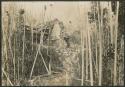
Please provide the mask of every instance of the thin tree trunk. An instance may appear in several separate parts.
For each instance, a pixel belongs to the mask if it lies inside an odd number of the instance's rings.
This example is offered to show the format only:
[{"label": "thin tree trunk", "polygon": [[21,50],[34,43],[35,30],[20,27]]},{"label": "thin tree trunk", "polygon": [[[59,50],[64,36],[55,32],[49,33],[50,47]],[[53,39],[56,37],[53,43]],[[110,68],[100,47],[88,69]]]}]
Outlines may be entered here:
[{"label": "thin tree trunk", "polygon": [[118,18],[119,6],[119,2],[117,0],[117,4],[116,15],[115,24],[115,28],[116,32],[115,33],[115,52],[114,59],[115,57],[114,62],[114,78],[113,83],[114,81],[114,86],[118,85],[117,84],[117,69],[116,71],[117,65],[117,37],[118,31],[117,33],[118,29]]},{"label": "thin tree trunk", "polygon": [[86,80],[88,80],[88,45],[87,40],[88,40],[86,35]]},{"label": "thin tree trunk", "polygon": [[49,76],[51,73],[51,66],[52,60],[50,55],[49,54],[49,50],[50,38],[50,31],[49,29],[49,34],[47,44],[48,42],[47,46],[48,44],[47,49],[47,57],[48,55],[50,59],[49,64]]},{"label": "thin tree trunk", "polygon": [[[14,49],[14,85],[16,81],[16,57],[15,59],[16,55],[16,34],[13,34],[14,31],[15,33],[16,27],[14,17],[15,17],[15,13],[13,12],[15,12],[15,8],[13,6],[13,11],[12,24],[13,25],[12,30],[13,28],[12,33],[12,35],[14,39],[14,47],[13,45]],[[15,5],[14,3],[13,5]]]},{"label": "thin tree trunk", "polygon": [[20,71],[20,68],[19,57],[18,58],[18,72],[17,70],[18,77],[18,81],[20,77],[19,73]]},{"label": "thin tree trunk", "polygon": [[81,31],[81,45],[82,51],[81,49],[82,55],[82,77],[81,82],[81,86],[83,86],[84,82],[84,39],[83,32],[83,28]]},{"label": "thin tree trunk", "polygon": [[[11,41],[10,38],[11,40],[10,36],[11,24],[11,20],[10,13],[8,13],[8,25],[7,34],[8,34],[6,38],[7,42],[6,46],[7,44],[6,48],[7,54],[6,53],[7,57],[7,72],[9,72],[9,60],[8,54],[9,54],[8,50],[10,49],[10,53],[12,56],[13,59],[13,53],[11,47],[12,49],[11,45]],[[9,73],[7,75],[9,79]],[[7,84],[8,86],[8,81]]]},{"label": "thin tree trunk", "polygon": [[[31,36],[32,40],[32,52],[33,50],[33,29],[31,25],[31,32],[32,38]],[[36,41],[37,41],[37,40],[36,39]]]},{"label": "thin tree trunk", "polygon": [[[16,64],[15,63],[17,62],[15,61],[15,36],[14,36],[14,59],[13,62],[14,62],[14,82],[16,81]],[[14,83],[15,84],[15,83]]]},{"label": "thin tree trunk", "polygon": [[[89,31],[90,33],[89,28],[91,28],[87,25],[88,38],[89,51],[89,55],[90,67],[90,78],[91,86],[93,86],[93,69],[92,64],[93,66],[92,61],[92,56],[91,51],[91,47],[90,36],[91,38]],[[88,22],[88,15],[87,17],[87,24]]]},{"label": "thin tree trunk", "polygon": [[[5,59],[6,57],[4,57],[4,54],[6,56],[6,51],[5,50],[6,49],[6,33],[5,33],[6,28],[5,28],[5,25],[2,26],[2,34],[4,35],[2,36],[2,68],[5,69],[5,61],[7,60]],[[4,20],[5,17],[2,18],[2,23],[5,23]],[[4,11],[5,10],[4,7],[3,8],[2,10]],[[3,72],[1,76],[2,76],[3,79]],[[5,30],[3,30],[4,28]],[[4,42],[5,44],[3,44]],[[5,53],[4,52],[5,52]]]},{"label": "thin tree trunk", "polygon": [[[97,39],[96,48],[96,67],[97,79],[98,77],[98,41]],[[98,34],[98,33],[97,32],[97,34]],[[97,35],[97,37],[98,37],[98,36]]]},{"label": "thin tree trunk", "polygon": [[[8,45],[7,44],[7,40],[5,40],[5,50],[6,54],[5,65],[6,70],[8,73],[8,64],[9,66],[8,61],[8,50],[7,52],[8,48],[7,50]],[[8,83],[8,79],[7,82],[5,83]],[[8,74],[7,77],[9,77]],[[7,39],[7,38],[6,37],[6,39]]]},{"label": "thin tree trunk", "polygon": [[[103,50],[102,45],[102,31],[101,33],[102,29],[101,31],[102,27],[102,23],[103,19],[102,15],[103,11],[101,10],[103,10],[100,5],[100,3],[98,3],[99,7],[98,5],[98,13],[99,27],[99,38],[100,36],[99,41],[99,48],[100,52],[99,57],[100,58],[99,61],[99,86],[103,85],[102,84],[102,48]],[[99,8],[101,11],[101,19],[99,16]],[[101,22],[101,23],[100,24],[100,22]]]},{"label": "thin tree trunk", "polygon": [[[24,77],[24,63],[25,55],[24,57],[25,51],[25,26],[24,26],[23,39],[23,46],[22,59],[22,77]],[[24,19],[25,21],[25,18]],[[24,22],[24,24],[25,24],[25,23]]]}]

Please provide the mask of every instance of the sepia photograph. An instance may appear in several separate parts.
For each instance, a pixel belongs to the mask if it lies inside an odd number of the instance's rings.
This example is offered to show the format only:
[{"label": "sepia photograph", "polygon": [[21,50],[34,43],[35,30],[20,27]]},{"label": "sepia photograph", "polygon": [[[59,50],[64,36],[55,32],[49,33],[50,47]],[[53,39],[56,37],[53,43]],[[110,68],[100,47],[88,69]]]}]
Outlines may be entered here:
[{"label": "sepia photograph", "polygon": [[1,1],[1,23],[2,27],[1,32],[2,33],[1,40],[1,54],[2,52],[1,59],[1,76],[2,86],[124,86],[124,38],[125,30],[124,32],[125,24],[125,1],[110,1]]}]

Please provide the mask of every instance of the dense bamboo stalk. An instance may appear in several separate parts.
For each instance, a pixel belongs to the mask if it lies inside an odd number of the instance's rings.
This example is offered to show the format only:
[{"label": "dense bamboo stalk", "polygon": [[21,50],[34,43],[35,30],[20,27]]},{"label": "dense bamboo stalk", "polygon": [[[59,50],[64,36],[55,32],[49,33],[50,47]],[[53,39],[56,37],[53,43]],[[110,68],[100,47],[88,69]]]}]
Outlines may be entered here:
[{"label": "dense bamboo stalk", "polygon": [[[7,49],[8,51],[7,46],[8,48],[7,44],[7,40],[5,38],[5,50],[6,54],[5,52],[6,56],[5,54],[6,58],[5,60],[6,64],[5,62],[5,67],[8,73],[8,64],[9,66],[8,61],[8,54]],[[8,84],[8,79],[7,82]],[[7,77],[9,77],[8,75]]]},{"label": "dense bamboo stalk", "polygon": [[88,41],[89,45],[89,55],[90,67],[90,74],[91,86],[93,86],[93,72],[92,64],[92,60],[91,56],[92,58],[91,52],[91,48],[90,39],[90,35],[88,30],[88,39],[89,43]]},{"label": "dense bamboo stalk", "polygon": [[[93,68],[92,65],[93,67],[92,60],[92,56],[91,49],[91,45],[90,38],[91,38],[90,33],[90,29],[89,28],[91,27],[89,27],[87,23],[87,28],[88,39],[88,43],[89,47],[88,45],[89,49],[89,57],[90,69],[90,83],[92,87],[93,85]],[[87,22],[88,24],[88,16],[86,16],[87,18]]]},{"label": "dense bamboo stalk", "polygon": [[[2,27],[2,33],[4,36],[2,36],[2,67],[4,70],[5,66],[5,61],[6,57],[3,56],[6,55],[5,48],[6,50],[5,46],[6,48],[6,37],[5,39],[6,35],[5,37],[5,31],[6,30],[5,26],[4,24]],[[3,8],[2,11],[3,14],[5,9],[5,8]],[[2,19],[2,23],[5,23],[4,19]],[[3,79],[3,72],[1,76],[2,76]],[[5,18],[5,16],[2,17]],[[4,31],[3,29],[5,29]],[[5,44],[3,44],[4,42]],[[5,52],[5,53],[4,54],[4,52]]]},{"label": "dense bamboo stalk", "polygon": [[[98,41],[97,39],[96,48],[96,68],[97,78],[98,76]],[[98,34],[98,33],[97,32],[97,34]],[[98,36],[97,35],[97,37],[98,37]]]},{"label": "dense bamboo stalk", "polygon": [[[33,28],[31,26],[31,32],[32,44],[32,52],[33,50],[33,35],[34,37],[33,32]],[[36,41],[37,41],[37,40],[36,39]]]},{"label": "dense bamboo stalk", "polygon": [[[84,34],[83,33],[84,29],[83,28],[79,31],[81,31],[81,35],[80,33],[81,39],[81,48],[82,60],[82,72],[81,76],[82,74],[81,82],[81,86],[85,85],[84,84],[84,75],[85,77],[84,73],[85,75],[84,71],[85,73],[84,66]],[[78,2],[78,7],[79,15],[80,17],[80,7]],[[79,21],[81,20],[80,18]]]},{"label": "dense bamboo stalk", "polygon": [[[6,40],[7,42],[6,38],[7,40],[6,36],[7,38],[6,30],[7,32],[7,26],[4,25],[1,27],[5,29],[5,30],[2,29],[2,34],[5,36],[2,36],[3,43],[6,43],[4,44],[1,45],[3,46],[2,51],[3,51],[2,56],[4,57],[5,54],[5,58],[2,58],[2,68],[5,69],[6,69],[7,66],[6,61],[8,57],[7,54],[7,44]],[[6,23],[6,22],[3,18],[2,22],[2,23]],[[3,8],[3,13],[5,10],[5,8]],[[5,18],[7,17],[5,16],[2,17]],[[3,73],[2,71],[2,75],[3,77]]]},{"label": "dense bamboo stalk", "polygon": [[88,80],[88,73],[89,75],[88,68],[88,43],[87,34],[86,36],[86,80]]},{"label": "dense bamboo stalk", "polygon": [[119,6],[119,2],[117,2],[116,16],[115,23],[115,28],[116,32],[115,33],[115,49],[114,62],[114,78],[113,83],[114,81],[114,86],[117,85],[117,68],[116,70],[117,66],[117,41],[118,27],[118,18]]},{"label": "dense bamboo stalk", "polygon": [[[47,47],[47,55],[48,55],[50,59],[49,64],[49,76],[52,72],[51,67],[52,60],[51,57],[48,52],[49,52],[49,45]],[[48,42],[49,43],[49,39]]]},{"label": "dense bamboo stalk", "polygon": [[[7,14],[8,18],[8,23],[7,34],[8,34],[6,38],[7,42],[6,44],[7,46],[6,45],[7,49],[6,47],[7,54],[6,55],[8,56],[7,59],[7,72],[9,72],[9,59],[8,53],[9,55],[8,51],[8,47],[10,49],[10,53],[11,53],[13,59],[13,54],[11,46],[11,42],[10,38],[11,40],[10,35],[10,31],[12,26],[11,25],[11,19],[9,11]],[[10,77],[9,73],[7,74],[8,78]],[[8,81],[7,84],[8,86]]]},{"label": "dense bamboo stalk", "polygon": [[81,31],[81,47],[82,51],[81,49],[82,55],[82,73],[81,86],[85,85],[84,84],[84,39],[83,32],[83,28]]},{"label": "dense bamboo stalk", "polygon": [[103,15],[102,17],[103,13],[102,15],[103,11],[101,10],[104,10],[100,7],[101,3],[98,3],[98,10],[99,11],[100,8],[101,12],[101,17],[99,16],[99,12],[98,12],[98,16],[99,22],[98,21],[99,25],[99,52],[100,50],[99,59],[99,86],[103,85],[102,84],[102,37],[101,39],[102,35],[101,37],[102,31],[101,33],[102,29],[101,31],[102,27]]},{"label": "dense bamboo stalk", "polygon": [[18,58],[18,63],[17,67],[18,69],[17,73],[18,79],[19,81],[20,75],[19,74],[20,70],[19,66],[20,68],[19,58],[18,56],[17,60]]},{"label": "dense bamboo stalk", "polygon": [[[31,30],[31,34],[32,46],[32,52],[33,50],[33,37],[34,37],[33,33],[33,29],[32,25],[33,25],[32,21],[30,22]],[[32,13],[30,10],[30,15]],[[37,40],[36,39],[36,41],[37,41]]]},{"label": "dense bamboo stalk", "polygon": [[[23,44],[22,57],[22,76],[24,76],[24,63],[25,55],[24,57],[25,53],[25,27],[24,25],[23,31]],[[25,25],[25,16],[24,18],[24,23]]]},{"label": "dense bamboo stalk", "polygon": [[15,40],[15,35],[14,37],[14,60],[13,58],[14,66],[14,83],[16,80],[16,66],[15,55],[16,55],[15,50],[15,43],[16,45]]}]

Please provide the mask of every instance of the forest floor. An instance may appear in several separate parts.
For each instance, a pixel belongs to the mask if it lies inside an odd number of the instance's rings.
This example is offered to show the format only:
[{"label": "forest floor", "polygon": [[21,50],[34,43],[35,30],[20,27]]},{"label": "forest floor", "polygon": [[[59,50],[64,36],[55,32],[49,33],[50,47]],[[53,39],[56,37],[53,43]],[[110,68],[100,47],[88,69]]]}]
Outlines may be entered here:
[{"label": "forest floor", "polygon": [[[39,86],[53,86],[51,85],[56,86],[71,85],[73,84],[73,81],[77,79],[77,81],[80,83],[81,81],[78,80],[77,78],[78,78],[80,70],[79,59],[79,57],[80,47],[76,46],[71,46],[73,47],[65,48],[55,49],[56,51],[59,55],[59,60],[62,61],[63,67],[57,67],[55,68],[61,71],[52,71],[52,74],[50,75],[47,74],[35,76],[34,75],[32,79],[28,81],[28,85],[26,82],[26,85]],[[77,85],[79,84],[74,84]]]}]

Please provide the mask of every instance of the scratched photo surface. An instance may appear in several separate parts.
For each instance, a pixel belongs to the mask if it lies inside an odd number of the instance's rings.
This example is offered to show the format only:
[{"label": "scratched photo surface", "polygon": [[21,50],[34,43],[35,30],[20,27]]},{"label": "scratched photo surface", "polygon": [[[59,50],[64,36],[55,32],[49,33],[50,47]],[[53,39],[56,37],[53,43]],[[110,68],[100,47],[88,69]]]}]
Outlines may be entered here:
[{"label": "scratched photo surface", "polygon": [[2,34],[2,58],[1,56],[2,61],[2,65],[1,67],[2,71],[1,75],[2,79],[2,86],[124,86],[124,30],[125,2],[123,1],[62,1],[24,1],[26,2],[20,1],[2,1],[2,17],[1,15],[2,24],[1,22],[2,28],[1,30]]}]

